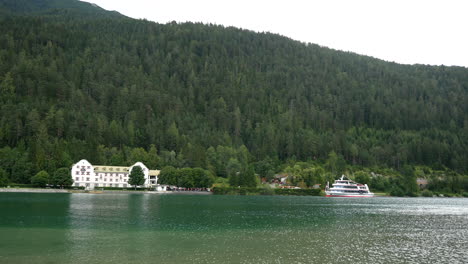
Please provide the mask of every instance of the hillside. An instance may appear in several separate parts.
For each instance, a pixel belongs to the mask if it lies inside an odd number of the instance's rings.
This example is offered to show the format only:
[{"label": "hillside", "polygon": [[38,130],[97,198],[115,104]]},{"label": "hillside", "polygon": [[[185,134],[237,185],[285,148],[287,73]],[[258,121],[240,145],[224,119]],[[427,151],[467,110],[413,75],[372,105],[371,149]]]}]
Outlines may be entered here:
[{"label": "hillside", "polygon": [[2,13],[5,15],[29,15],[52,14],[58,11],[69,11],[82,15],[91,15],[112,16],[117,17],[122,15],[116,12],[107,11],[103,9],[96,5],[90,3],[73,0],[0,0],[0,14]]},{"label": "hillside", "polygon": [[161,24],[128,18],[82,2],[45,0],[23,1],[1,1],[0,36],[0,85],[1,89],[0,144],[0,158],[12,181],[27,183],[29,175],[43,169],[52,172],[84,157],[95,164],[120,164],[156,157],[149,162],[149,166],[204,167],[221,176],[228,175],[227,163],[232,159],[242,164],[269,164],[269,169],[278,172],[288,160],[325,162],[333,152],[349,166],[391,168],[399,170],[406,165],[419,165],[441,170],[450,169],[463,174],[468,170],[468,69],[460,67],[402,65],[295,41],[282,36],[211,25],[188,23]]}]

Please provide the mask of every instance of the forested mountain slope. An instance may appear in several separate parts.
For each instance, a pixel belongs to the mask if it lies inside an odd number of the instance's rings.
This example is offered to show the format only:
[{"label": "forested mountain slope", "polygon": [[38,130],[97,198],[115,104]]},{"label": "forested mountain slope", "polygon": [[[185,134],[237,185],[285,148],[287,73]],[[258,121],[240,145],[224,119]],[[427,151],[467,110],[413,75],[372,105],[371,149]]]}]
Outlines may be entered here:
[{"label": "forested mountain slope", "polygon": [[402,65],[295,41],[281,36],[218,26],[189,23],[164,25],[141,20],[135,20],[76,1],[22,1],[23,5],[10,5],[11,1],[0,1],[0,86],[1,90],[0,143],[0,158],[12,181],[28,183],[30,174],[43,169],[51,171],[85,158],[96,164],[121,164],[146,159],[150,167],[175,166],[196,166],[208,168],[218,175],[226,175],[227,163],[231,158],[243,163],[269,161],[279,164],[289,159],[325,161],[332,151],[342,156],[349,165],[373,166],[399,168],[406,164],[452,169],[462,173],[468,170],[468,69],[460,67]]},{"label": "forested mountain slope", "polygon": [[116,17],[122,15],[114,11],[110,12],[105,10],[101,8],[96,5],[90,3],[73,0],[0,0],[0,12],[6,15],[29,15],[50,14],[59,11],[71,11],[82,16],[87,14],[90,15],[113,16]]}]

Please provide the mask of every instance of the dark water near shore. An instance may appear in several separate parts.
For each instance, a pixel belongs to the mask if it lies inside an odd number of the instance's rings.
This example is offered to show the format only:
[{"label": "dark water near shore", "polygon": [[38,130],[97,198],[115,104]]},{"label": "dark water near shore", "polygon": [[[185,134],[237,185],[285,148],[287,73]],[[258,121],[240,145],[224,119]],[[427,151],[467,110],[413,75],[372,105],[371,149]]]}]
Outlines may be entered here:
[{"label": "dark water near shore", "polygon": [[264,196],[219,196],[128,194],[63,194],[0,193],[0,263],[468,263],[468,199],[442,198],[343,198]]}]

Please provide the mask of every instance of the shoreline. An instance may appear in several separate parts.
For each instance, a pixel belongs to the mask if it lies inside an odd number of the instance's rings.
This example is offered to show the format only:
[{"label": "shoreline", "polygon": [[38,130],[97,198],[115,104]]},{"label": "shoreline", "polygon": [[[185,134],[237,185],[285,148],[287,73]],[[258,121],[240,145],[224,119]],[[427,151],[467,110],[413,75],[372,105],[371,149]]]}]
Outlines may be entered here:
[{"label": "shoreline", "polygon": [[139,194],[137,193],[144,194],[171,194],[194,195],[212,195],[212,192],[183,191],[143,191],[121,190],[123,191],[117,190],[84,190],[62,189],[57,189],[35,188],[0,188],[0,193],[76,193],[99,194]]},{"label": "shoreline", "polygon": [[[200,191],[145,191],[123,190],[84,190],[64,189],[30,188],[5,188],[0,188],[0,193],[67,193],[74,194],[72,193],[95,194],[157,194],[159,195],[163,194],[172,195],[213,195],[213,192]],[[424,197],[425,198],[468,198],[461,196],[433,196],[431,197]],[[387,197],[399,197],[395,196],[391,196],[386,193],[378,193],[372,198]],[[240,194],[226,193],[224,194],[216,194],[219,195],[263,195],[258,193],[254,194]],[[269,194],[276,196],[289,196],[286,194]],[[416,197],[410,197],[413,198],[423,198],[421,195]],[[304,195],[307,196],[322,196],[320,195]],[[404,198],[403,196],[398,198]]]}]

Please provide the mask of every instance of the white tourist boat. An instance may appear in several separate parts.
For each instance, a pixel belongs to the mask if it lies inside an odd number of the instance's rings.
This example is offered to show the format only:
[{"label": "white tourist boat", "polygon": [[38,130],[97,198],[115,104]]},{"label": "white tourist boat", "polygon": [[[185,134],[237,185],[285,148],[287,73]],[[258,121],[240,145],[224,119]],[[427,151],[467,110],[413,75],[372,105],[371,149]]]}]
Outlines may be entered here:
[{"label": "white tourist boat", "polygon": [[343,174],[339,180],[335,180],[330,189],[328,181],[325,190],[326,197],[373,197],[374,195],[368,188],[367,184],[363,184],[357,183],[349,179]]}]

